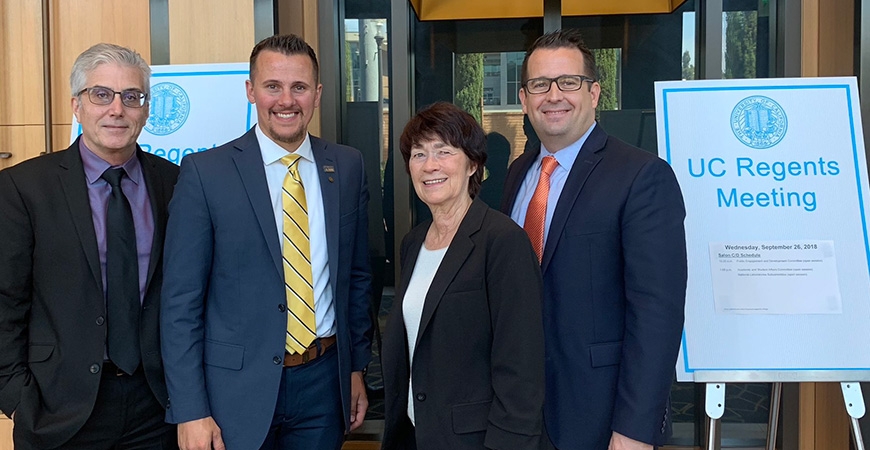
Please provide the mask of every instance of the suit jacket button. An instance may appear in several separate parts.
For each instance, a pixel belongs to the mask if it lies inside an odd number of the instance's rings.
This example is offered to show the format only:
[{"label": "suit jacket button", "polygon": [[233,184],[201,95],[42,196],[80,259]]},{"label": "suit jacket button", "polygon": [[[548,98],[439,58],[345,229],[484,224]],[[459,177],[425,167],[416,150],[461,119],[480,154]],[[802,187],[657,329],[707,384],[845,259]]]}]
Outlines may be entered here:
[{"label": "suit jacket button", "polygon": [[103,316],[98,316],[96,319],[96,325],[100,326],[103,325],[105,320]]},{"label": "suit jacket button", "polygon": [[417,395],[416,393],[416,400],[422,402],[426,400],[426,394],[422,393],[418,393]]},{"label": "suit jacket button", "polygon": [[284,312],[286,311],[286,306],[283,304],[279,304],[278,306],[278,310],[283,313]]},{"label": "suit jacket button", "polygon": [[97,374],[100,370],[100,365],[98,364],[92,364],[90,367],[90,372],[93,374]]},{"label": "suit jacket button", "polygon": [[273,359],[273,363],[276,365],[278,365],[282,363],[282,359],[277,356],[276,355]]}]

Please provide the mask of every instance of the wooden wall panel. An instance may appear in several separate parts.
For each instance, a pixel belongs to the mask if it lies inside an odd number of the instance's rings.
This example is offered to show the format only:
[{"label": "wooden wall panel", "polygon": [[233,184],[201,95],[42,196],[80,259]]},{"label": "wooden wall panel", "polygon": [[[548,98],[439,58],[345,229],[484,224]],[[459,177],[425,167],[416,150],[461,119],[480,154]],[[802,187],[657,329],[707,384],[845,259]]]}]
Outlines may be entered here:
[{"label": "wooden wall panel", "polygon": [[856,44],[854,23],[855,5],[855,0],[802,0],[801,64],[803,77],[855,75],[854,49]]},{"label": "wooden wall panel", "polygon": [[819,28],[819,0],[801,0],[801,76],[806,77],[814,77],[818,76]]},{"label": "wooden wall panel", "polygon": [[850,439],[849,420],[839,383],[801,383],[799,394],[799,429],[798,450],[848,450]]},{"label": "wooden wall panel", "polygon": [[115,0],[51,0],[51,42],[52,112],[52,123],[69,123],[71,119],[69,78],[73,62],[80,53],[96,43],[108,42],[128,47],[138,51],[146,61],[150,63],[150,0],[126,0],[122,2]]},{"label": "wooden wall panel", "polygon": [[43,125],[18,126],[4,126],[0,125],[0,151],[7,151],[12,153],[12,157],[8,159],[0,159],[0,170],[9,167],[27,159],[37,156],[44,151],[44,129]]},{"label": "wooden wall panel", "polygon": [[17,0],[15,1],[0,1],[0,69],[0,125],[11,125],[40,124],[44,123],[43,107],[44,99],[43,91],[42,34],[41,0]]},{"label": "wooden wall panel", "polygon": [[820,4],[819,19],[818,76],[847,76],[856,74],[854,52],[856,43],[855,38],[854,18],[855,8],[854,0],[826,0]]},{"label": "wooden wall panel", "polygon": [[71,124],[67,123],[65,124],[54,124],[52,128],[53,134],[52,139],[53,143],[52,148],[55,151],[62,150],[70,146],[70,130]]},{"label": "wooden wall panel", "polygon": [[169,0],[169,22],[170,60],[172,64],[213,63],[246,62],[255,43],[254,9],[252,0]]}]

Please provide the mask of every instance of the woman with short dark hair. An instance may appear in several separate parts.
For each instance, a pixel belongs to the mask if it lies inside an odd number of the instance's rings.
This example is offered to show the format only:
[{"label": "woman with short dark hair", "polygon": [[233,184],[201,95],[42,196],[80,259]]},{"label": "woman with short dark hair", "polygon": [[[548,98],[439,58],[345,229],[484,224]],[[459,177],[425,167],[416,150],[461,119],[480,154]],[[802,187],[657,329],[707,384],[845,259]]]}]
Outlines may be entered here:
[{"label": "woman with short dark hair", "polygon": [[383,449],[481,450],[486,449],[538,449],[541,441],[544,382],[543,333],[541,315],[541,277],[539,264],[526,233],[507,217],[476,198],[481,185],[486,157],[485,132],[470,115],[450,103],[438,102],[420,111],[406,126],[399,145],[417,195],[430,208],[432,219],[415,227],[403,240],[400,256],[402,268],[394,305],[384,337],[382,354],[385,389],[386,413]]}]

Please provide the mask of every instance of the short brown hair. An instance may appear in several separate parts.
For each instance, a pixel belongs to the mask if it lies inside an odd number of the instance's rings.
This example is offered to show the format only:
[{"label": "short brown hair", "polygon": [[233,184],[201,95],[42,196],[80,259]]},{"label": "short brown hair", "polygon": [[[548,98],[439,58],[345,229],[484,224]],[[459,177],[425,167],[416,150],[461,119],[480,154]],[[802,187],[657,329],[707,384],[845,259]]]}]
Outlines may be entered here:
[{"label": "short brown hair", "polygon": [[441,101],[425,107],[418,112],[406,125],[400,139],[400,148],[405,164],[406,171],[410,173],[409,162],[412,147],[422,141],[437,138],[454,147],[461,149],[471,162],[476,165],[476,171],[470,176],[468,188],[469,194],[473,199],[479,192],[483,178],[484,166],[487,158],[486,147],[486,137],[482,128],[472,116],[458,107],[450,103]]},{"label": "short brown hair", "polygon": [[538,49],[576,48],[581,52],[583,56],[585,75],[590,77],[597,81],[599,76],[594,55],[586,45],[579,30],[571,28],[567,28],[548,33],[543,35],[536,40],[527,51],[523,60],[521,72],[523,87],[528,80],[528,61],[533,52]]},{"label": "short brown hair", "polygon": [[250,56],[250,61],[249,65],[250,77],[253,80],[255,73],[257,59],[260,53],[265,50],[275,51],[287,56],[300,54],[308,56],[312,61],[315,83],[319,78],[319,66],[316,55],[312,47],[299,36],[292,34],[274,35],[260,41],[253,49]]}]

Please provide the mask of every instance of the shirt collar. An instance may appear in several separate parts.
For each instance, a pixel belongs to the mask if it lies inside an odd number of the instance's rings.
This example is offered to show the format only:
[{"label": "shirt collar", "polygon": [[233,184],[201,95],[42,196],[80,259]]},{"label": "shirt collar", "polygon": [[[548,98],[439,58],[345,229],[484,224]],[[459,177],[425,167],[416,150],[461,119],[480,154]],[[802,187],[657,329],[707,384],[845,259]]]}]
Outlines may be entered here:
[{"label": "shirt collar", "polygon": [[[261,128],[257,124],[256,129],[256,135],[264,163],[267,166],[280,161],[282,157],[287,155],[289,152],[280,146],[262,132]],[[294,153],[299,155],[301,158],[310,162],[314,162],[310,138],[307,132],[303,141]]]},{"label": "shirt collar", "polygon": [[128,177],[132,181],[137,185],[139,185],[143,177],[141,165],[134,151],[133,156],[120,166],[113,166],[94,153],[85,143],[83,139],[79,139],[79,149],[86,177],[89,184],[93,184],[101,180],[102,175],[108,168],[123,168]]},{"label": "shirt collar", "polygon": [[554,153],[549,152],[541,143],[541,148],[536,162],[540,162],[545,156],[554,156],[559,164],[559,166],[567,169],[571,168],[583,145],[597,124],[595,121],[586,132],[578,140],[566,147]]}]

